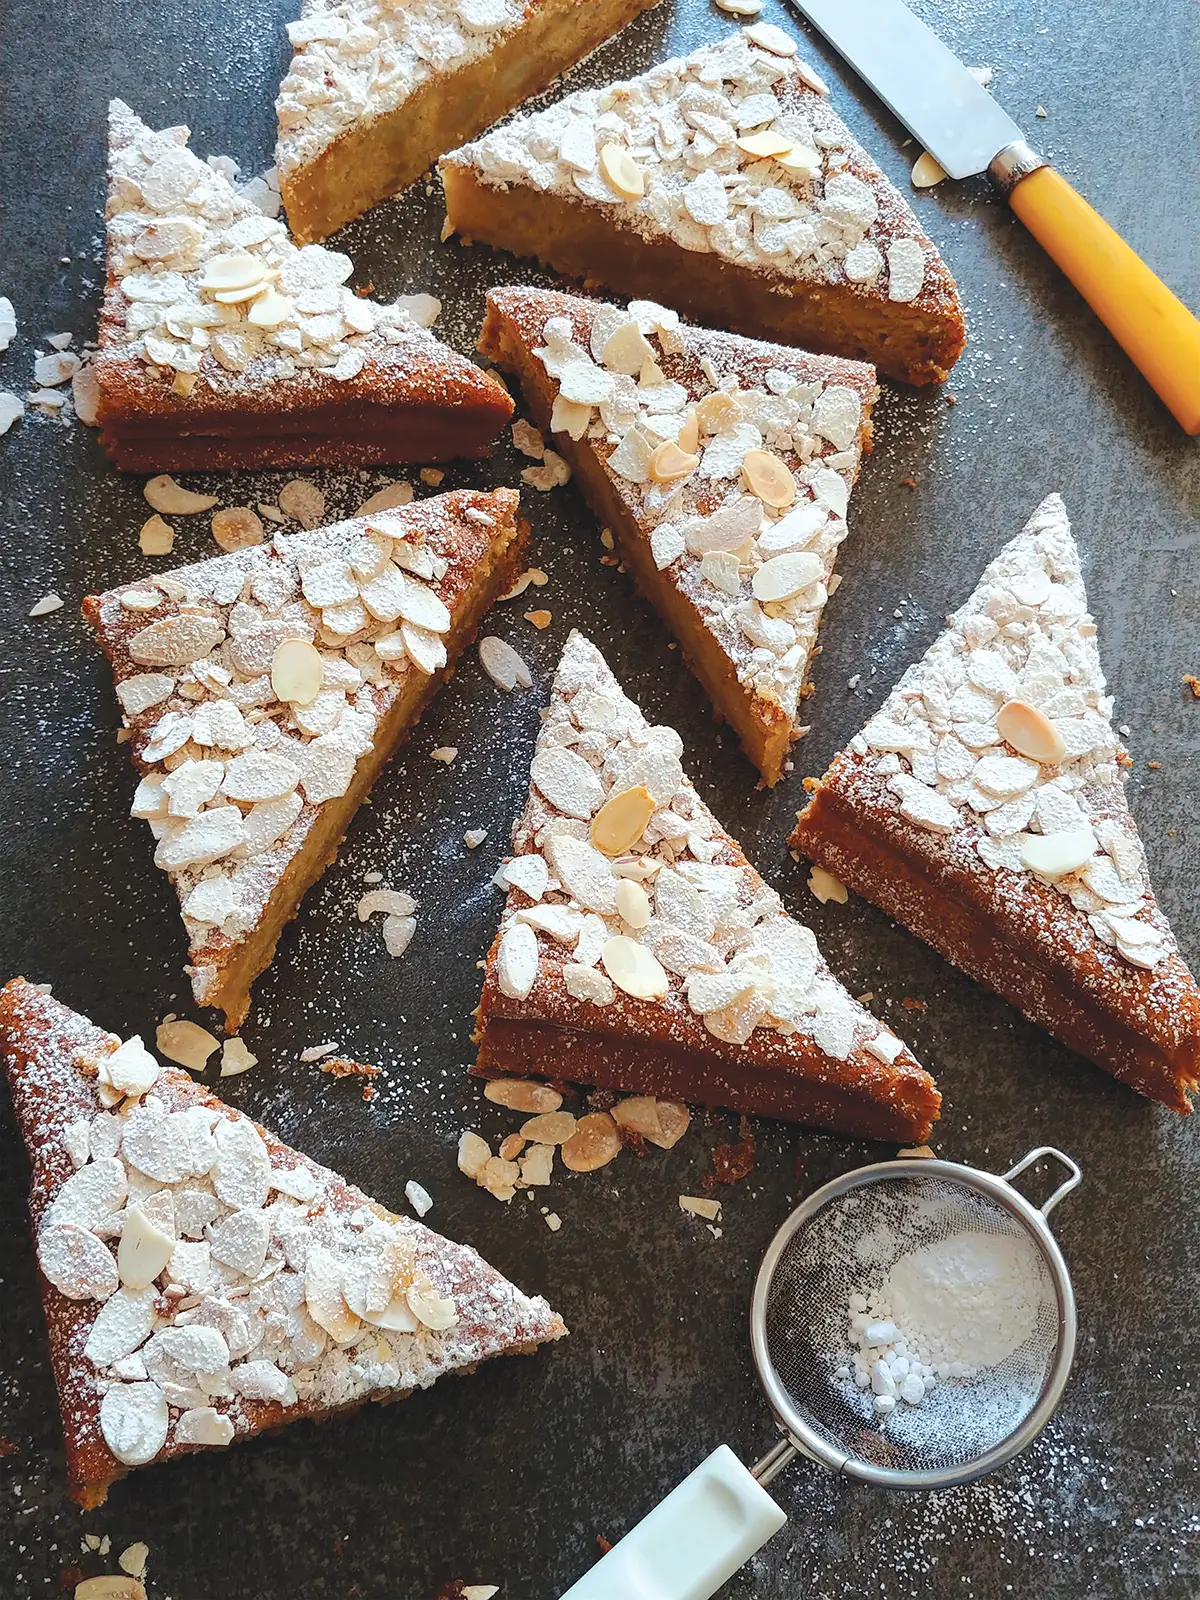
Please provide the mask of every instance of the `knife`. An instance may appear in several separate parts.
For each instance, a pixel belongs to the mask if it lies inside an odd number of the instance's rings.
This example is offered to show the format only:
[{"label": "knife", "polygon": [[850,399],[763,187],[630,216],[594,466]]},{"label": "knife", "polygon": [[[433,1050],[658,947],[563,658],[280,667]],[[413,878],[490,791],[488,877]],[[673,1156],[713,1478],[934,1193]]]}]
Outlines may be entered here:
[{"label": "knife", "polygon": [[899,0],[790,0],[793,7],[812,22],[953,179],[986,172],[1020,220],[1098,315],[1188,434],[1200,434],[1200,322],[1105,221],[1023,137],[1021,130],[940,39]]}]

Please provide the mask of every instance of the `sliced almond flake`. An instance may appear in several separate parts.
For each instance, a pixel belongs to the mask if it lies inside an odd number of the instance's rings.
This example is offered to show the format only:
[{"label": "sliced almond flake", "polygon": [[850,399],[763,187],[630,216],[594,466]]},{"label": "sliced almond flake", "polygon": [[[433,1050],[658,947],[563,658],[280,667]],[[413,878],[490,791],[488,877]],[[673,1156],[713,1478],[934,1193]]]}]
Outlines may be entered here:
[{"label": "sliced almond flake", "polygon": [[254,510],[246,506],[238,506],[217,511],[212,516],[211,523],[214,540],[221,549],[228,552],[262,544],[266,537],[261,519]]},{"label": "sliced almond flake", "polygon": [[679,1207],[684,1212],[714,1222],[720,1219],[721,1212],[721,1202],[706,1198],[684,1195],[679,1195],[678,1200]]},{"label": "sliced almond flake", "polygon": [[354,517],[362,517],[405,506],[413,500],[414,494],[412,484],[404,480],[399,480],[383,486],[360,505],[354,513]]},{"label": "sliced almond flake", "polygon": [[480,639],[478,648],[480,662],[485,672],[496,686],[510,693],[518,687],[528,690],[532,685],[532,674],[521,656],[508,644],[498,637],[489,635]]},{"label": "sliced almond flake", "polygon": [[471,1131],[464,1131],[460,1136],[457,1157],[457,1163],[461,1171],[469,1177],[478,1180],[482,1174],[488,1161],[492,1159],[490,1148],[482,1137]]},{"label": "sliced almond flake", "polygon": [[398,958],[404,955],[415,933],[417,925],[415,917],[390,915],[385,918],[381,931],[384,944],[389,957]]},{"label": "sliced almond flake", "polygon": [[297,521],[307,530],[321,525],[325,515],[325,496],[319,487],[309,479],[295,478],[284,485],[277,498],[278,507],[287,516]]},{"label": "sliced almond flake", "polygon": [[846,904],[848,899],[848,891],[845,885],[830,872],[818,866],[813,866],[807,881],[807,886],[815,897],[823,904],[827,904],[831,901],[838,904]]},{"label": "sliced almond flake", "polygon": [[220,1046],[220,1041],[207,1030],[189,1020],[177,1019],[161,1023],[156,1030],[156,1047],[160,1054],[194,1072],[204,1072],[209,1058]]},{"label": "sliced almond flake", "polygon": [[217,504],[217,497],[188,491],[176,482],[170,475],[162,474],[148,480],[143,489],[144,496],[154,511],[169,515],[189,515],[209,510]]},{"label": "sliced almond flake", "polygon": [[242,1039],[236,1036],[225,1040],[222,1049],[220,1072],[222,1078],[243,1073],[256,1065],[258,1058],[251,1053]]},{"label": "sliced almond flake", "polygon": [[65,602],[56,592],[50,592],[35,602],[28,613],[28,617],[35,618],[50,614],[62,608]]},{"label": "sliced almond flake", "polygon": [[430,752],[431,759],[441,762],[448,766],[454,762],[459,752],[457,747],[447,746],[439,746]]},{"label": "sliced almond flake", "polygon": [[155,514],[144,522],[139,531],[139,547],[142,554],[149,556],[165,555],[170,553],[174,542],[174,530],[160,515]]},{"label": "sliced almond flake", "polygon": [[533,929],[525,923],[513,922],[505,931],[501,938],[497,956],[497,980],[502,993],[511,998],[524,999],[530,993],[537,978],[539,959],[537,939]]}]

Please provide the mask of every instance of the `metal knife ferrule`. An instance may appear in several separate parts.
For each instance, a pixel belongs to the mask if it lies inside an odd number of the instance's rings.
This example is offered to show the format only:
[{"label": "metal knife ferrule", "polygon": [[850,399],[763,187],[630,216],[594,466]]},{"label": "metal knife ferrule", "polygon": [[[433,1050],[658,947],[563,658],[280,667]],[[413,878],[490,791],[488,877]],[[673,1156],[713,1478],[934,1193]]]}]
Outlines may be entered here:
[{"label": "metal knife ferrule", "polygon": [[988,165],[988,174],[1006,200],[1019,182],[1033,172],[1048,165],[1048,161],[1031,147],[1025,140],[1019,139],[1008,144],[1000,150]]}]

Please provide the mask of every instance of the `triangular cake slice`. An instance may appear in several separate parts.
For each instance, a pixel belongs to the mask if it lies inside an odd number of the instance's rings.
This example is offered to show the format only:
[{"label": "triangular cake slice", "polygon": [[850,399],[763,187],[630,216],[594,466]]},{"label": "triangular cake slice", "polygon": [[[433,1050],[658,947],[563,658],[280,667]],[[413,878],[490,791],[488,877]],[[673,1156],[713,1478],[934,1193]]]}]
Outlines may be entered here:
[{"label": "triangular cake slice", "polygon": [[294,54],[276,102],[279,126],[276,163],[290,224],[300,243],[323,239],[385,197],[413,184],[442,153],[471,138],[538,92],[658,0],[393,0],[303,0],[299,19],[287,27]]},{"label": "triangular cake slice", "polygon": [[682,743],[673,728],[649,725],[590,641],[573,632],[564,650],[532,764],[528,801],[514,828],[514,855],[500,871],[508,902],[488,958],[478,1020],[476,1073],[561,1080],[770,1115],[860,1137],[920,1143],[927,1138],[941,1102],[933,1081],[898,1038],[877,1022],[833,977],[810,930],[783,911],[780,901],[711,814],[682,771]]},{"label": "triangular cake slice", "polygon": [[1152,892],[1143,850],[1121,780],[1128,760],[1116,735],[1076,548],[1062,499],[1048,497],[985,572],[976,590],[817,785],[792,837],[792,845],[899,920],[961,969],[1005,997],[1035,1022],[1142,1093],[1184,1113],[1200,1076],[1200,994]]},{"label": "triangular cake slice", "polygon": [[415,724],[495,598],[510,588],[521,568],[528,526],[516,522],[517,492],[503,488],[492,493],[458,491],[385,512],[291,535],[87,598],[83,608],[111,662],[133,759],[141,776],[132,815],[147,819],[158,843],[154,861],[168,872],[182,902],[196,1002],[224,1009],[231,1032],[248,1012],[251,982],[271,961],[276,942],[306,890],[333,859],[345,829],[378,773]]},{"label": "triangular cake slice", "polygon": [[490,290],[480,349],[519,381],[537,425],[552,432],[600,522],[612,531],[624,563],[674,634],[720,715],[731,725],[768,785],[782,776],[791,744],[801,733],[799,709],[839,546],[846,534],[846,503],[871,435],[870,414],[877,391],[872,367],[681,324],[677,314],[645,300],[623,307],[526,287]]},{"label": "triangular cake slice", "polygon": [[187,128],[152,131],[120,100],[110,106],[106,232],[107,280],[94,363],[102,443],[121,470],[150,472],[347,463],[353,466],[480,457],[513,410],[502,385],[420,326],[402,301],[387,305],[360,297],[346,285],[353,269],[350,257],[318,246],[297,247],[281,222],[273,220],[187,148]]},{"label": "triangular cake slice", "polygon": [[161,1066],[136,1037],[120,1041],[21,978],[0,990],[0,1036],[16,1118],[31,1159],[30,1213],[73,1498],[87,1508],[102,1504],[110,1486],[133,1468],[227,1445],[302,1418],[322,1419],[372,1400],[391,1401],[495,1355],[529,1352],[567,1331],[543,1299],[527,1297],[467,1247],[449,1241],[411,1218],[398,1216],[212,1095],[180,1069]]},{"label": "triangular cake slice", "polygon": [[874,363],[884,374],[916,385],[944,379],[962,351],[966,332],[954,280],[910,209],[832,109],[825,86],[797,56],[795,41],[773,25],[759,25],[605,89],[577,91],[548,108],[521,116],[442,159],[449,225],[463,236],[534,258],[590,286],[605,285],[623,296],[662,299],[706,325]]}]

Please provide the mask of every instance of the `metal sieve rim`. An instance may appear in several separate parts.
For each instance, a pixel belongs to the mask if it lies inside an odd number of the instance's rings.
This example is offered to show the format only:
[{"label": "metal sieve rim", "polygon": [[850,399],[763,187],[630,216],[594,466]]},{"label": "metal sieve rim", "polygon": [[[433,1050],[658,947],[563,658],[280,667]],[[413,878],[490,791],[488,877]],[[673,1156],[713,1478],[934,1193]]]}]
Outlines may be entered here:
[{"label": "metal sieve rim", "polygon": [[[1057,1150],[1043,1147],[1031,1152],[1003,1176],[940,1159],[914,1158],[888,1161],[857,1168],[827,1183],[804,1200],[787,1218],[770,1243],[757,1274],[751,1304],[751,1348],[759,1378],[778,1423],[797,1452],[833,1471],[882,1488],[929,1490],[960,1486],[1000,1467],[1032,1443],[1046,1425],[1061,1399],[1073,1363],[1077,1326],[1074,1294],[1066,1262],[1046,1220],[1049,1210],[1081,1180],[1077,1165]],[[1038,1401],[1023,1422],[1001,1441],[967,1463],[935,1470],[911,1471],[877,1465],[835,1448],[803,1419],[778,1374],[770,1353],[766,1324],[768,1298],[778,1265],[794,1234],[829,1203],[853,1191],[891,1178],[943,1178],[980,1193],[1021,1222],[1040,1250],[1053,1285],[1058,1315],[1058,1337],[1055,1355]],[[1045,1154],[1066,1164],[1074,1175],[1039,1210],[1008,1181]]]}]

